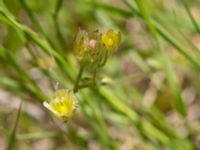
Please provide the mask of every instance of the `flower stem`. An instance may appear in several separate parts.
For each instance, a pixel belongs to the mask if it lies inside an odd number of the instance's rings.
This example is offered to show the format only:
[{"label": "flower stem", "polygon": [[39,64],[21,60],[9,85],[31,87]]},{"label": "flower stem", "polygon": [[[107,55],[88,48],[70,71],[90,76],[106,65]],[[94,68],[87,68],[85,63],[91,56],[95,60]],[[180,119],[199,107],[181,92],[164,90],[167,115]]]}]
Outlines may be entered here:
[{"label": "flower stem", "polygon": [[107,51],[103,54],[103,58],[101,62],[98,67],[99,67],[99,68],[104,66],[106,64],[108,56],[108,52]]},{"label": "flower stem", "polygon": [[97,69],[95,69],[93,75],[92,80],[92,84],[95,85],[96,85],[96,81]]},{"label": "flower stem", "polygon": [[80,81],[84,68],[81,64],[81,67],[80,67],[78,75],[75,83],[74,87],[73,91],[74,89],[74,92],[75,94],[78,90],[79,81]]}]

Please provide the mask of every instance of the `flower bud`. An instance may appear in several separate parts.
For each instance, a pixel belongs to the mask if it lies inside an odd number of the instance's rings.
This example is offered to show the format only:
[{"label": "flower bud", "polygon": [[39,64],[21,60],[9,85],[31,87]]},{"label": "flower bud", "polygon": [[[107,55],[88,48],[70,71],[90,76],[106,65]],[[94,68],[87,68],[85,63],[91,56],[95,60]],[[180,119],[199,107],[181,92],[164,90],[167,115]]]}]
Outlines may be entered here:
[{"label": "flower bud", "polygon": [[74,47],[74,51],[75,55],[78,60],[80,64],[90,64],[94,62],[97,58],[99,54],[99,48],[98,50],[99,45],[97,32],[95,32],[89,33],[83,30],[79,30],[78,34],[77,34]]}]

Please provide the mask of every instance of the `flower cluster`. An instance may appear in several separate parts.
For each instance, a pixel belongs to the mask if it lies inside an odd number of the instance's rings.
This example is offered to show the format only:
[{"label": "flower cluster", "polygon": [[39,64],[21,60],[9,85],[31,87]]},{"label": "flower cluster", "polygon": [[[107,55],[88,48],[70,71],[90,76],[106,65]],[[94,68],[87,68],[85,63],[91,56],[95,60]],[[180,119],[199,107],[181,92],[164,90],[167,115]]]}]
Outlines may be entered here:
[{"label": "flower cluster", "polygon": [[64,122],[67,122],[72,116],[76,110],[77,106],[77,101],[74,92],[78,92],[80,86],[79,81],[81,81],[82,74],[83,72],[83,68],[87,67],[93,70],[93,77],[89,80],[92,80],[85,85],[96,85],[96,73],[97,69],[105,65],[107,58],[109,52],[115,52],[117,49],[120,43],[121,39],[121,34],[115,32],[111,29],[108,30],[108,31],[104,33],[100,33],[99,31],[89,32],[84,31],[86,30],[79,30],[79,31],[76,37],[74,48],[74,53],[77,59],[81,66],[73,90],[60,90],[56,91],[54,96],[51,100],[50,102],[44,102],[43,105],[48,109],[58,118]]},{"label": "flower cluster", "polygon": [[121,39],[121,35],[118,31],[118,33],[114,32],[112,29],[110,29],[105,33],[101,33],[98,31],[96,31],[89,33],[84,30],[79,30],[79,31],[76,37],[74,48],[74,52],[76,57],[80,64],[84,65],[93,64],[98,64],[102,62],[105,58],[103,58],[108,56],[104,54],[108,52],[115,52],[117,49],[120,43]]}]

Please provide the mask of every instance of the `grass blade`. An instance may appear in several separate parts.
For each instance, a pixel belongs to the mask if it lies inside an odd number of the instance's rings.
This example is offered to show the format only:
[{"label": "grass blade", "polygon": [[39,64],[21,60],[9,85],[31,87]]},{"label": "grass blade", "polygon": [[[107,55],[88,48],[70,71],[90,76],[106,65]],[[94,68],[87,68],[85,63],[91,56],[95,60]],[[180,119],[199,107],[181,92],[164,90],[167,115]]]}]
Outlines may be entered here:
[{"label": "grass blade", "polygon": [[14,149],[14,144],[16,137],[16,131],[20,116],[22,104],[22,103],[21,101],[17,114],[17,116],[13,130],[9,138],[9,140],[6,150],[10,150]]},{"label": "grass blade", "polygon": [[36,139],[51,138],[56,137],[58,134],[58,132],[42,131],[44,132],[39,132],[29,133],[19,134],[15,137],[19,140],[25,140]]},{"label": "grass blade", "polygon": [[179,85],[173,72],[172,65],[169,59],[166,55],[163,50],[161,50],[162,56],[165,62],[166,73],[167,79],[169,83],[170,88],[173,96],[174,96],[174,100],[175,106],[178,112],[184,117],[186,117],[187,113],[187,108],[183,101],[182,97],[181,96],[181,86]]},{"label": "grass blade", "polygon": [[193,16],[188,5],[188,1],[186,0],[182,0],[183,2],[184,7],[192,22],[197,32],[200,34],[200,28],[197,22]]},{"label": "grass blade", "polygon": [[164,68],[166,72],[166,76],[169,83],[172,94],[174,98],[176,108],[179,113],[184,117],[188,114],[187,113],[186,107],[181,96],[181,88],[177,81],[174,73],[173,70],[171,62],[164,50],[162,45],[161,44],[161,43],[157,37],[157,33],[155,29],[155,27],[146,8],[144,4],[144,0],[136,0],[136,3],[140,11],[143,16],[143,17],[151,32],[156,42],[158,48],[161,52],[161,57],[163,57],[164,64],[165,66]]},{"label": "grass blade", "polygon": [[41,33],[42,33],[42,34],[48,42],[53,48],[55,48],[54,44],[52,42],[49,37],[44,30],[40,24],[38,19],[37,17],[31,9],[28,4],[26,0],[19,0],[19,1],[21,5],[27,13],[33,24],[36,29]]},{"label": "grass blade", "polygon": [[[162,25],[155,20],[151,18],[151,20],[153,24],[154,25],[156,30],[160,36],[161,36],[168,42],[173,46],[186,58],[199,70],[200,70],[200,64],[198,60],[192,55],[191,54],[182,44],[173,37],[173,35],[172,35],[166,30],[162,27]],[[137,16],[141,18],[143,18],[142,14],[137,10],[129,0],[123,0],[125,4],[129,7],[132,12],[132,14]]]},{"label": "grass blade", "polygon": [[100,87],[98,92],[100,92],[97,94],[101,94],[101,96],[107,100],[113,108],[114,109],[119,112],[120,112],[128,118],[132,123],[134,123],[138,130],[139,130],[140,134],[145,137],[147,136],[143,133],[147,133],[149,134],[147,138],[151,139],[151,137],[155,138],[157,140],[162,143],[162,144],[167,145],[170,143],[170,140],[166,135],[151,124],[146,122],[145,120],[141,120],[139,117],[138,113],[136,112],[119,99],[118,97],[113,94],[113,92],[104,87]]},{"label": "grass blade", "polygon": [[117,7],[113,7],[113,6],[102,3],[92,2],[94,1],[90,2],[84,2],[85,5],[89,5],[93,7],[97,7],[101,8],[106,11],[110,13],[112,13],[124,16],[124,17],[128,17],[132,16],[132,13],[131,12],[124,9],[119,8]]},{"label": "grass blade", "polygon": [[155,28],[152,22],[149,14],[145,6],[144,1],[145,0],[135,0],[137,5],[140,10],[140,11],[146,22],[154,38],[156,39],[156,37],[157,37]]}]

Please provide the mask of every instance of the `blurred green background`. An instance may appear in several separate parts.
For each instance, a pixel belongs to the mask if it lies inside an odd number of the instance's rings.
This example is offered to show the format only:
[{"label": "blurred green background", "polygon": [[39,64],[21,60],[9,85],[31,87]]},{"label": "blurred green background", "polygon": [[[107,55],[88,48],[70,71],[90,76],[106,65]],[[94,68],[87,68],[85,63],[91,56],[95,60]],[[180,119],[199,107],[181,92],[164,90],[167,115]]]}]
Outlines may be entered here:
[{"label": "blurred green background", "polygon": [[[194,0],[65,0],[0,0],[0,149],[30,150],[119,150],[200,150],[200,75],[200,0]],[[79,104],[78,110],[67,124],[56,119],[43,107],[42,102],[52,96],[56,89],[72,89],[79,71],[79,66],[73,52],[74,40],[79,29],[84,29],[89,31],[113,29],[122,33],[122,41],[116,53],[110,54],[106,65],[97,72],[98,85],[82,89],[77,93]],[[86,69],[83,75],[85,82],[91,76],[91,72]]]}]

